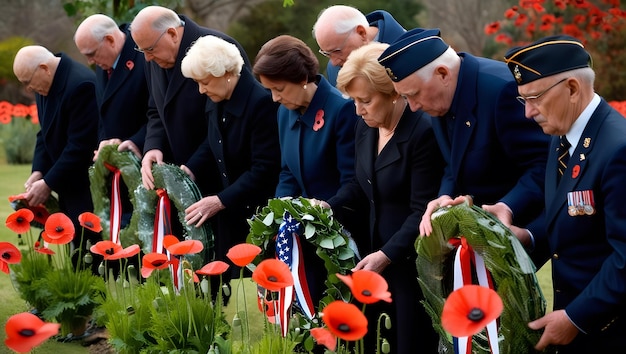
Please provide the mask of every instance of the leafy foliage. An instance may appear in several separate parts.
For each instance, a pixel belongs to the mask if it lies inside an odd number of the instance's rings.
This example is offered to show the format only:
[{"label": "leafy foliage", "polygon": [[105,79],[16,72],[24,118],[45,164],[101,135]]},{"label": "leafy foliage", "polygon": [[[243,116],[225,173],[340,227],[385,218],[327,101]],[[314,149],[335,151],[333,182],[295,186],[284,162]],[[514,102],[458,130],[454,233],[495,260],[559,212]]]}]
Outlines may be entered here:
[{"label": "leafy foliage", "polygon": [[[421,237],[415,242],[418,255],[417,264],[420,285],[425,297],[424,305],[432,319],[435,330],[439,333],[443,343],[452,351],[452,338],[441,326],[440,316],[442,312],[444,300],[452,290],[451,262],[453,251],[447,240],[454,238],[464,236],[471,247],[484,258],[486,267],[493,277],[496,289],[504,304],[504,309],[500,319],[500,353],[528,353],[539,340],[541,333],[528,328],[527,323],[544,315],[545,311],[545,301],[535,275],[535,268],[522,246],[512,232],[491,215],[478,207],[463,204],[447,208],[440,209],[432,216],[433,232],[429,237]],[[489,353],[490,351],[485,331],[473,336],[474,353]]]},{"label": "leafy foliage", "polygon": [[349,238],[344,234],[342,225],[334,219],[332,210],[319,206],[315,206],[306,198],[300,197],[295,199],[289,198],[276,198],[268,201],[268,205],[264,207],[248,221],[250,230],[247,241],[262,248],[262,258],[274,258],[274,239],[283,220],[283,216],[286,210],[300,223],[306,240],[317,247],[316,255],[323,260],[328,275],[325,282],[327,286],[326,295],[321,301],[320,309],[334,300],[340,299],[348,301],[351,297],[349,288],[335,276],[336,273],[345,274],[356,265],[356,255],[349,245]]},{"label": "leafy foliage", "polygon": [[30,39],[22,37],[13,36],[0,41],[0,83],[3,81],[11,81],[16,83],[18,82],[13,72],[13,64],[15,56],[18,50],[24,46],[33,44],[34,42]]},{"label": "leafy foliage", "polygon": [[39,130],[39,124],[33,124],[31,120],[24,118],[16,118],[18,117],[12,119],[10,123],[6,124],[0,124],[0,142],[2,142],[8,164],[28,164],[32,162],[36,141],[36,137]]},{"label": "leafy foliage", "polygon": [[492,44],[487,45],[494,56],[501,60],[503,51],[514,45],[523,45],[546,36],[561,34],[569,35],[580,40],[592,55],[594,62],[594,69],[598,78],[596,88],[599,93],[608,100],[623,100],[626,89],[626,75],[622,69],[626,64],[626,11],[620,8],[620,1],[612,0],[597,1],[581,0],[520,0],[517,4],[506,10],[502,19],[485,25],[485,34],[492,35],[497,47]]},{"label": "leafy foliage", "polygon": [[154,5],[158,5],[174,9],[182,4],[182,0],[93,0],[63,0],[63,8],[69,17],[75,17],[78,23],[87,17],[94,14],[101,13],[109,16],[120,22],[130,22],[140,10],[148,6]]}]

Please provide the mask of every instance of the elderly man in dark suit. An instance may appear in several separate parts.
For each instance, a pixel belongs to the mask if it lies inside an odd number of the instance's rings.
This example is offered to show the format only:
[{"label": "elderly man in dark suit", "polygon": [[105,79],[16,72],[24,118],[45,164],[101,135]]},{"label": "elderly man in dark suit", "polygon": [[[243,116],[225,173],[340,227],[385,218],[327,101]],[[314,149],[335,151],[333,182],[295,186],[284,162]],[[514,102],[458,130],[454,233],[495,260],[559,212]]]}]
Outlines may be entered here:
[{"label": "elderly man in dark suit", "polygon": [[503,62],[455,52],[441,37],[439,29],[425,29],[417,28],[407,32],[385,50],[379,58],[379,62],[385,67],[394,84],[396,91],[404,97],[413,111],[422,110],[434,118],[432,124],[437,141],[447,164],[437,198],[429,202],[419,227],[421,235],[428,235],[432,232],[431,215],[435,209],[463,201],[463,195],[472,195],[476,204],[493,204],[494,212],[510,214],[522,225],[537,221],[543,209],[543,190],[534,187],[543,185],[549,139],[535,123],[525,118],[523,109],[516,100],[517,87],[506,66]]},{"label": "elderly man in dark suit", "polygon": [[354,7],[343,5],[333,5],[321,11],[313,28],[313,35],[320,47],[319,53],[329,58],[326,71],[326,76],[331,84],[335,87],[339,70],[353,50],[371,42],[391,43],[407,31],[395,19],[389,12],[378,10],[365,15]]},{"label": "elderly man in dark suit", "polygon": [[544,132],[552,136],[545,178],[546,230],[526,229],[511,227],[519,238],[528,245],[534,244],[533,258],[541,263],[551,258],[554,293],[554,311],[530,323],[531,328],[544,331],[536,347],[539,351],[552,344],[557,345],[559,353],[618,353],[625,348],[623,336],[626,331],[626,209],[623,204],[626,193],[626,120],[593,90],[595,73],[590,66],[591,58],[579,41],[569,36],[550,36],[524,47],[513,48],[504,57],[518,85],[519,99],[524,105],[526,116],[540,125]]},{"label": "elderly man in dark suit", "polygon": [[[200,145],[207,137],[208,128],[206,119],[202,119],[205,115],[206,96],[199,93],[197,83],[181,74],[181,62],[187,50],[195,40],[204,35],[214,35],[237,45],[247,66],[250,66],[248,58],[240,44],[230,37],[218,31],[201,27],[185,16],[180,16],[168,8],[157,6],[150,6],[141,10],[131,23],[131,34],[137,45],[136,50],[143,53],[146,61],[146,75],[150,94],[148,114],[148,121],[142,166],[142,178],[144,186],[148,189],[154,188],[154,181],[151,170],[153,163],[169,162],[179,165],[188,164],[192,156]],[[203,194],[214,192],[216,183],[210,182],[209,172],[211,168],[216,168],[214,163],[205,163],[201,165],[191,164],[187,167],[193,171],[198,185]]]},{"label": "elderly man in dark suit", "polygon": [[98,136],[99,142],[99,149],[106,145],[117,144],[120,151],[131,151],[141,159],[144,144],[147,118],[148,99],[149,95],[145,75],[145,61],[142,54],[134,50],[135,44],[131,36],[127,24],[117,25],[115,21],[109,17],[101,14],[97,14],[88,17],[78,26],[74,38],[76,46],[90,64],[96,64],[96,97],[100,116]]},{"label": "elderly man in dark suit", "polygon": [[[14,74],[29,90],[34,91],[41,129],[38,133],[32,167],[32,173],[25,183],[27,201],[31,205],[37,205],[45,202],[53,190],[58,195],[60,209],[76,224],[76,229],[80,230],[78,215],[93,209],[89,187],[88,170],[92,160],[92,152],[97,145],[97,109],[95,95],[95,76],[93,71],[62,53],[55,55],[42,46],[27,46],[20,49],[16,55],[13,65]],[[91,233],[86,230],[85,235],[93,244],[99,240],[99,234]],[[80,244],[80,240],[77,236],[73,242],[76,247]]]}]

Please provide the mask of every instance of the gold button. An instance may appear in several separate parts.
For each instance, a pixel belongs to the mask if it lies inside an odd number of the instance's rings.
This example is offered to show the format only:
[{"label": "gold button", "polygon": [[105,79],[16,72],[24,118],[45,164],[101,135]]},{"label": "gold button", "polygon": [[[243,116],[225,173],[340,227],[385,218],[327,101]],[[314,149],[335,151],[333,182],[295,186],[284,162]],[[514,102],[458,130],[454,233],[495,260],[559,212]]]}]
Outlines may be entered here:
[{"label": "gold button", "polygon": [[554,253],[552,257],[552,259],[558,260],[559,259],[559,255],[556,253]]}]

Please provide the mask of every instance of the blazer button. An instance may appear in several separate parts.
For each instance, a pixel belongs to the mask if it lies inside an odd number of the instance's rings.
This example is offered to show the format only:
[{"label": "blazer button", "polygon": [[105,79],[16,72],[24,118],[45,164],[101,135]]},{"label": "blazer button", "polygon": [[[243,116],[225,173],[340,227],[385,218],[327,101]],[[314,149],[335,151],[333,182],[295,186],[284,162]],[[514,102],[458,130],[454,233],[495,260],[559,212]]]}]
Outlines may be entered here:
[{"label": "blazer button", "polygon": [[552,259],[557,260],[559,259],[559,255],[556,253],[555,252],[552,256]]},{"label": "blazer button", "polygon": [[221,163],[223,161],[220,159],[218,159],[218,162]]},{"label": "blazer button", "polygon": [[227,177],[226,173],[222,173],[223,177],[227,178],[225,177]]},{"label": "blazer button", "polygon": [[371,183],[372,185],[371,180],[367,179],[368,184],[370,184],[371,186]]}]

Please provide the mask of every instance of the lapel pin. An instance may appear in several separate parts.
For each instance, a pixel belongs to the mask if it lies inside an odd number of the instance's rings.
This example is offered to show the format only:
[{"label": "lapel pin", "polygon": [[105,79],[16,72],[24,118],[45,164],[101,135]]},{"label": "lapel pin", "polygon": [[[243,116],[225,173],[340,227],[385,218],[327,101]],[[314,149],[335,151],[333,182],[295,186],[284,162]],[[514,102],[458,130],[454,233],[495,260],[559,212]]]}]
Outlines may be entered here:
[{"label": "lapel pin", "polygon": [[584,139],[583,144],[584,148],[589,148],[591,142],[591,138],[587,137],[585,138]]}]

